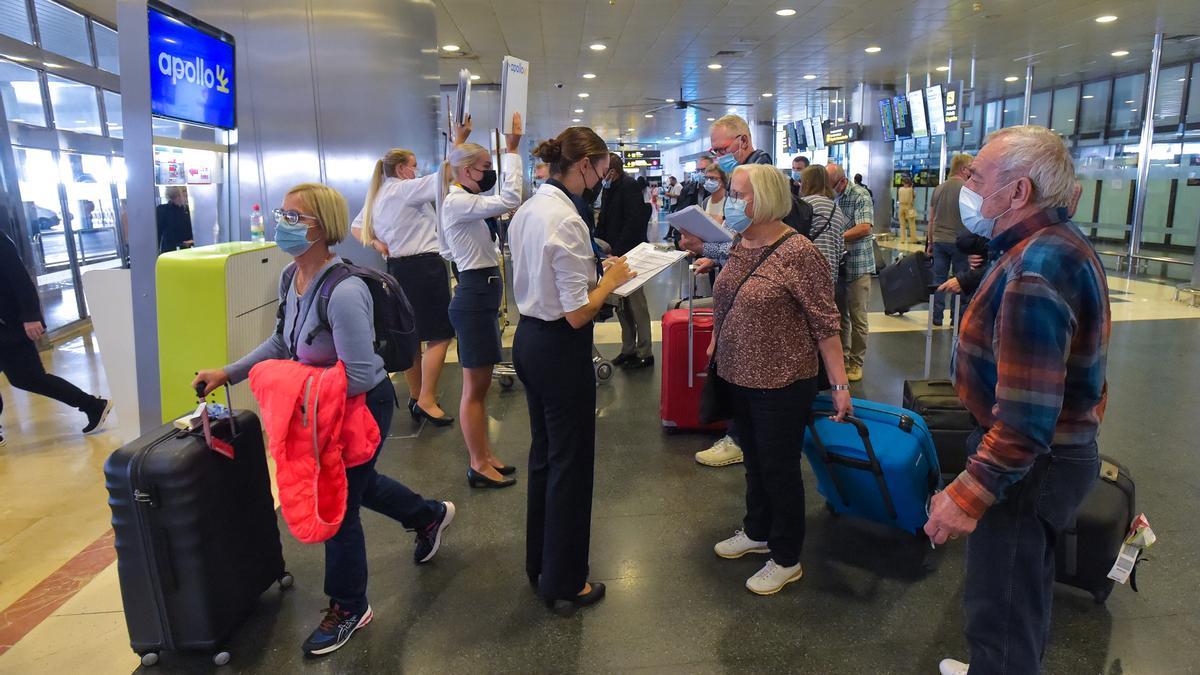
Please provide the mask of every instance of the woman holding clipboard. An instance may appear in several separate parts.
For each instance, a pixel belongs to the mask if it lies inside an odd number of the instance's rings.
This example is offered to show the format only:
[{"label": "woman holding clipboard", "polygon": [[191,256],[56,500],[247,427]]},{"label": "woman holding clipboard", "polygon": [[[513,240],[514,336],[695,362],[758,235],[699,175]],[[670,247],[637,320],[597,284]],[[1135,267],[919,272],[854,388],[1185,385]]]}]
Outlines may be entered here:
[{"label": "woman holding clipboard", "polygon": [[515,299],[521,315],[513,345],[514,365],[526,391],[531,431],[526,570],[529,580],[549,607],[562,615],[599,601],[605,594],[604,584],[588,582],[591,509],[594,467],[596,386],[592,362],[593,320],[609,294],[633,276],[623,257],[608,258],[599,280],[590,234],[572,198],[596,187],[608,171],[610,159],[606,143],[588,127],[572,127],[538,146],[534,153],[550,166],[550,178],[517,212],[510,227]]}]

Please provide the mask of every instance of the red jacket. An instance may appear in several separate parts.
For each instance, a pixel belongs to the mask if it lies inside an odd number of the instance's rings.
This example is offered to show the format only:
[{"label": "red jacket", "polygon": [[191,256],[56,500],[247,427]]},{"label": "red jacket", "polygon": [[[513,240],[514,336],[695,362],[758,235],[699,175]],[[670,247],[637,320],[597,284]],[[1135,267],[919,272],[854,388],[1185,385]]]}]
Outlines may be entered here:
[{"label": "red jacket", "polygon": [[339,530],[347,505],[346,468],[364,464],[373,456],[380,442],[380,431],[365,402],[365,393],[348,399],[345,366],[340,362],[329,368],[309,366],[290,360],[268,360],[254,366],[249,373],[250,387],[259,405],[270,452],[276,462],[276,477],[282,514],[294,536],[303,543],[317,543],[329,539]]}]

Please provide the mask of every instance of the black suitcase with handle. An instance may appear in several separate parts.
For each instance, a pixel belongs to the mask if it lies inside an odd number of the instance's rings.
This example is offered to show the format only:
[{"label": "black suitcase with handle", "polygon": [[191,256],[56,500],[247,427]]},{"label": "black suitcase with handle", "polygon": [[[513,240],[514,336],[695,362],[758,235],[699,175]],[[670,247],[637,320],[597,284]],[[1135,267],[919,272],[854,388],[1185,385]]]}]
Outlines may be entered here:
[{"label": "black suitcase with handle", "polygon": [[233,460],[211,449],[201,431],[184,432],[168,424],[113,452],[104,467],[113,521],[120,587],[131,646],[147,666],[157,662],[159,651],[202,650],[213,652],[214,664],[223,665],[231,656],[222,648],[265,590],[277,582],[283,589],[292,585],[292,577],[285,571],[260,422],[254,413],[243,411],[212,423],[212,435],[233,447]]},{"label": "black suitcase with handle", "polygon": [[[1079,507],[1071,524],[1063,531],[1055,548],[1057,581],[1090,592],[1098,604],[1103,604],[1111,593],[1116,582],[1106,576],[1113,567],[1130,526],[1137,514],[1135,485],[1128,469],[1112,458],[1101,455],[1100,477]],[[1136,582],[1131,576],[1131,585],[1136,591]]]},{"label": "black suitcase with handle", "polygon": [[884,305],[885,315],[902,314],[928,299],[933,283],[933,277],[930,259],[922,252],[916,252],[907,255],[882,269],[878,274],[880,289]]}]

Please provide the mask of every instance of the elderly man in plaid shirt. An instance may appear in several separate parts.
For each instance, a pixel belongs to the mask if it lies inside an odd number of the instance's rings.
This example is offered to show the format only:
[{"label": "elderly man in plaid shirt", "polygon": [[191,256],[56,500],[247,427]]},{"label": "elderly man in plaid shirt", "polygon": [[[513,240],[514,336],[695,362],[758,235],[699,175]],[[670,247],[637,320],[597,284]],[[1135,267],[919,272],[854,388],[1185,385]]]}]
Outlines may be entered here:
[{"label": "elderly man in plaid shirt", "polygon": [[865,187],[849,182],[842,166],[830,163],[826,168],[830,184],[836,195],[836,201],[846,218],[849,225],[843,236],[846,245],[845,262],[839,280],[840,309],[842,313],[842,337],[848,380],[853,382],[862,380],[869,331],[868,308],[871,286],[871,275],[875,268],[872,227],[874,219],[872,198]]},{"label": "elderly man in plaid shirt", "polygon": [[[977,156],[959,198],[964,225],[975,234],[990,237],[989,256],[994,262],[966,313],[954,363],[955,389],[980,426],[968,444],[974,448],[966,470],[934,499],[925,531],[936,545],[969,534],[964,602],[971,674],[1039,672],[1050,628],[1056,540],[1097,478],[1099,469],[1097,436],[1107,400],[1106,363],[1111,322],[1105,272],[1091,244],[1069,218],[1075,185],[1073,160],[1060,138],[1044,127],[1018,126],[995,132]],[[947,658],[940,666],[943,675],[966,674],[969,665]]]}]

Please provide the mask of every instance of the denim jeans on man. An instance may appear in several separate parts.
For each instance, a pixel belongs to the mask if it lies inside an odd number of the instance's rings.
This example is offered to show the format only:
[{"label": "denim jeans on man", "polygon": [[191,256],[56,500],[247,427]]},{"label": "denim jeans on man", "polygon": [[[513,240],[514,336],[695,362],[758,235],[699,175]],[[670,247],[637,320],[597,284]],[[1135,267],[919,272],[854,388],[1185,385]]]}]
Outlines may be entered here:
[{"label": "denim jeans on man", "polygon": [[[956,275],[966,272],[969,268],[967,255],[960,251],[955,243],[933,242],[932,249],[934,284],[939,286],[948,280],[951,272]],[[946,293],[938,293],[935,297],[933,312],[933,320],[936,325],[942,325],[946,303]],[[967,297],[964,297],[961,311],[965,313]]]},{"label": "denim jeans on man", "polygon": [[[1049,456],[1040,457],[1024,478],[1011,486],[1001,501],[988,509],[967,541],[967,564],[964,603],[971,675],[1012,674],[1038,674],[1049,635],[1055,570],[1055,545],[1060,534],[1069,524],[1079,506],[1099,475],[1099,454],[1095,443],[1082,447],[1054,448]],[[979,429],[968,440],[968,450],[973,454],[984,434]]]},{"label": "denim jeans on man", "polygon": [[367,394],[367,406],[379,427],[381,435],[380,446],[369,462],[346,470],[348,487],[347,508],[341,527],[333,537],[325,542],[325,593],[344,609],[356,612],[364,611],[368,605],[366,592],[368,573],[365,539],[360,518],[360,505],[400,522],[407,529],[412,530],[428,526],[437,516],[440,507],[436,501],[426,500],[400,483],[376,471],[375,464],[388,435],[395,405],[395,393],[390,379],[385,379]]}]

